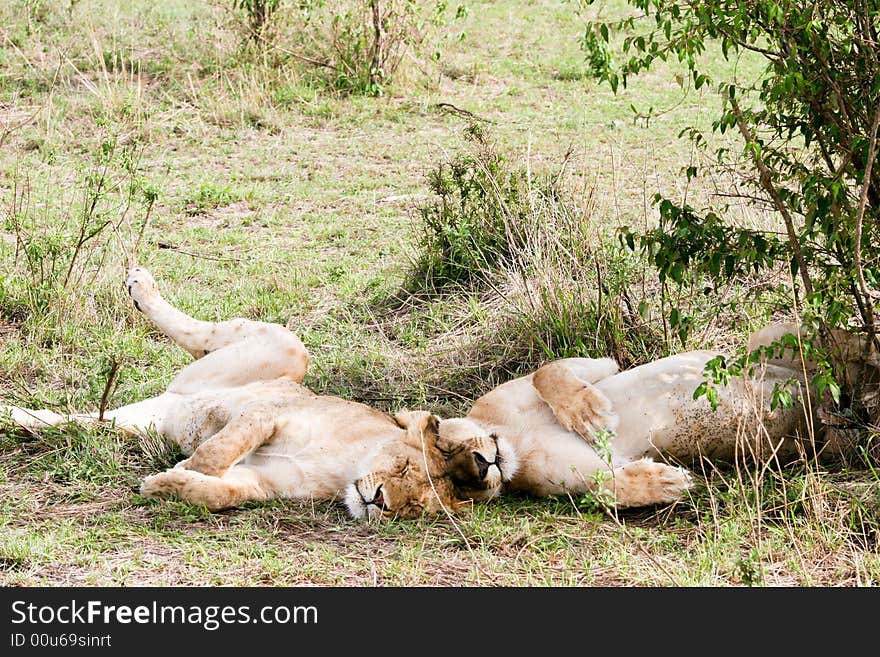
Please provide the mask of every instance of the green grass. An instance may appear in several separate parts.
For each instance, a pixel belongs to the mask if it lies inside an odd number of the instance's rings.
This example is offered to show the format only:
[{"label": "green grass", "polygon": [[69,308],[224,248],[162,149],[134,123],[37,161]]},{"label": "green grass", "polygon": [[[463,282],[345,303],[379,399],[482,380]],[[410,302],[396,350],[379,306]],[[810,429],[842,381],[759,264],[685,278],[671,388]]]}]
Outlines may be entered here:
[{"label": "green grass", "polygon": [[[493,383],[542,359],[541,351],[495,351],[523,326],[497,325],[497,303],[483,290],[455,288],[411,297],[401,291],[418,255],[417,203],[428,193],[427,173],[464,149],[464,119],[437,106],[445,102],[482,118],[514,165],[554,171],[569,152],[566,173],[569,188],[592,194],[589,227],[596,236],[624,224],[641,226],[654,218],[648,199],[657,190],[676,198],[685,193],[679,173],[696,156],[677,133],[691,123],[708,128],[718,102],[709,91],[681,90],[673,67],[659,68],[616,95],[588,79],[577,41],[581,23],[569,1],[469,2],[470,13],[425,79],[413,73],[381,98],[335,94],[301,63],[269,64],[240,51],[235,22],[219,2],[79,0],[68,13],[65,3],[14,0],[0,8],[0,309],[0,400],[58,410],[97,410],[111,361],[121,363],[112,406],[158,394],[190,357],[148,327],[121,290],[124,273],[133,260],[152,269],[168,297],[186,312],[208,321],[241,316],[285,323],[301,335],[313,357],[306,383],[319,392],[343,395],[387,409],[427,406],[446,415],[457,413]],[[455,523],[439,518],[375,526],[348,520],[341,504],[274,501],[216,514],[183,503],[146,501],[132,491],[140,479],[174,461],[175,454],[105,430],[64,427],[34,436],[0,432],[0,584],[9,585],[374,585],[878,585],[876,478],[868,473],[791,470],[743,485],[732,472],[709,473],[691,499],[669,508],[624,513],[616,518],[596,513],[580,500],[507,498],[477,507]],[[607,333],[620,343],[572,342],[571,322],[552,312],[531,318],[533,330],[574,350],[621,349],[629,365],[676,346],[651,342],[660,332],[655,308],[638,333],[622,325]],[[695,346],[738,346],[750,328],[766,319],[757,308],[718,315],[696,338]],[[613,289],[650,299],[650,274],[637,261],[607,269]],[[26,264],[20,237],[57,241],[56,273]],[[83,211],[93,226],[111,223],[86,244],[65,282]],[[695,180],[685,192],[693,205],[711,202],[717,180]],[[633,119],[631,106],[663,110],[649,121]],[[758,74],[753,62],[737,62],[740,75]],[[106,168],[106,182],[96,193],[94,175]]]}]

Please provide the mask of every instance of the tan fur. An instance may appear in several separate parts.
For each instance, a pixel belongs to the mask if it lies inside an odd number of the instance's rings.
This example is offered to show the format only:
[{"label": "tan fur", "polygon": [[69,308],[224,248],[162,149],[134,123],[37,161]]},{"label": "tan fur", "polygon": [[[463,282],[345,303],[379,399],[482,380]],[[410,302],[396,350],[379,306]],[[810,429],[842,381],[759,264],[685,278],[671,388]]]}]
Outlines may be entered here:
[{"label": "tan fur", "polygon": [[532,383],[538,395],[551,409],[560,425],[567,430],[575,432],[591,443],[595,432],[603,428],[613,430],[613,419],[611,402],[593,386],[577,377],[570,369],[560,362],[552,362],[543,366],[533,374]]},{"label": "tan fur", "polygon": [[[842,330],[836,329],[815,341],[815,347],[827,352],[829,358],[834,362],[841,364],[847,371],[848,378],[854,378],[855,370],[867,366],[876,370],[880,369],[880,353],[862,336]],[[804,333],[803,329],[795,322],[783,322],[769,325],[751,334],[748,343],[748,351],[752,352],[761,347],[766,347],[788,335],[792,335],[800,341]],[[811,373],[815,368],[815,362],[809,359],[802,360],[800,354],[791,349],[785,349],[782,354],[770,359],[765,359],[770,363],[795,369],[805,369]]]},{"label": "tan fur", "polygon": [[[437,443],[437,447],[446,460],[447,471],[457,491],[457,495],[462,498],[475,500],[486,499],[492,495],[487,492],[502,486],[502,472],[512,475],[517,470],[517,463],[514,451],[507,446],[504,440],[495,435],[474,435],[468,422],[451,419],[442,422]],[[475,487],[470,482],[479,482]]]},{"label": "tan fur", "polygon": [[[814,338],[813,345],[834,366],[842,388],[851,392],[855,396],[848,405],[862,408],[868,415],[868,422],[876,425],[880,424],[880,353],[865,336],[835,329]],[[846,413],[840,413],[827,391],[824,396],[813,400],[817,417],[823,433],[823,448],[825,452],[843,455],[854,452],[860,446],[863,428]],[[750,335],[748,347],[751,352],[778,342],[788,335],[796,338],[797,343],[801,343],[805,331],[794,322],[773,324]],[[817,365],[814,358],[802,358],[800,351],[789,348],[780,351],[775,346],[770,357],[762,349],[762,361],[795,370],[810,380],[816,373]],[[874,446],[870,451],[877,455],[877,450]]]},{"label": "tan fur", "polygon": [[[620,373],[604,359],[563,359],[544,366],[533,374],[502,384],[476,400],[466,417],[441,421],[440,436],[449,436],[466,446],[492,435],[508,447],[500,455],[518,462],[515,472],[502,472],[503,484],[475,477],[457,482],[460,492],[480,490],[477,500],[499,494],[503,489],[541,495],[597,491],[601,486],[614,494],[617,507],[664,503],[679,499],[692,485],[690,474],[678,465],[704,458],[731,461],[741,458],[782,460],[818,454],[827,445],[806,397],[806,378],[792,361],[758,364],[751,374],[731,380],[728,386],[717,385],[718,407],[714,412],[706,398],[694,399],[694,392],[705,379],[704,365],[718,353],[699,350],[668,357]],[[786,386],[795,399],[792,408],[770,408],[772,392],[776,385]],[[600,428],[608,430],[611,437],[605,452],[589,442]],[[754,338],[752,344],[778,337],[781,329],[774,326]],[[455,432],[446,431],[446,423],[455,423]]]},{"label": "tan fur", "polygon": [[[145,478],[140,490],[145,497],[177,497],[218,510],[237,506],[246,501],[276,498],[334,499],[344,501],[352,515],[359,518],[413,517],[425,512],[454,511],[460,506],[447,473],[445,460],[437,448],[438,419],[425,412],[407,414],[402,423],[368,406],[331,396],[317,395],[301,385],[309,357],[300,340],[283,326],[252,321],[202,322],[189,317],[162,298],[150,273],[138,266],[130,272],[125,285],[137,308],[164,332],[197,358],[195,362],[183,369],[160,396],[105,413],[105,419],[132,433],[154,430],[179,446],[189,457],[168,471]],[[6,407],[13,421],[33,430],[67,421],[96,422],[95,414],[60,415],[49,412]]]}]

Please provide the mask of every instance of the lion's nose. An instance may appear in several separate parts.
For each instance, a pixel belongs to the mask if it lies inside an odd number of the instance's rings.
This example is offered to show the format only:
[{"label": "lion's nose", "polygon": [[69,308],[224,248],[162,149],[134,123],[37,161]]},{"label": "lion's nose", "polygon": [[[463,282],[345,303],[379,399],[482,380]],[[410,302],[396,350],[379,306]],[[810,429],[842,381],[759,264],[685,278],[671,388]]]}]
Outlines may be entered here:
[{"label": "lion's nose", "polygon": [[481,453],[475,451],[473,453],[477,467],[478,475],[481,480],[486,478],[487,475],[491,466],[495,465],[497,468],[497,459],[491,462],[486,459]]},{"label": "lion's nose", "polygon": [[377,489],[373,498],[370,503],[378,507],[383,510],[385,510],[386,506],[381,484]]}]

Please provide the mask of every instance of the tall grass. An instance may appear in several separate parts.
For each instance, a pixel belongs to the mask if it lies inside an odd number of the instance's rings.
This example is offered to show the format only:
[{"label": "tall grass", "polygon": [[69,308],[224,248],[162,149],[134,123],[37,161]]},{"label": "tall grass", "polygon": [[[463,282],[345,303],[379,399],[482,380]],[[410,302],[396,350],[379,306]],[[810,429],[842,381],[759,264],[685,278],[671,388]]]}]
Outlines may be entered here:
[{"label": "tall grass", "polygon": [[431,195],[418,209],[416,218],[417,246],[405,287],[420,294],[444,296],[458,318],[450,322],[452,329],[434,337],[435,352],[429,356],[448,365],[441,376],[471,390],[474,384],[483,386],[531,370],[547,360],[564,357],[616,357],[624,368],[666,354],[662,332],[638,312],[649,289],[633,286],[633,281],[645,277],[645,265],[615,239],[614,227],[598,214],[591,187],[578,186],[566,174],[566,161],[553,171],[532,171],[527,161],[519,165],[513,157],[500,151],[486,128],[472,124],[466,131],[465,150],[432,170],[427,179]]}]

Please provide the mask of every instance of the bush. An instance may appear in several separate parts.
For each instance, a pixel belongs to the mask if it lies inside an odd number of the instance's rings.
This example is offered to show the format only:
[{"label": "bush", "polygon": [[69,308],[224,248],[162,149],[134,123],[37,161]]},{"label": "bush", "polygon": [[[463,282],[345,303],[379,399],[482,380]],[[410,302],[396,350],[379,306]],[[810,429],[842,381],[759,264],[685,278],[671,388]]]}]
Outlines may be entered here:
[{"label": "bush", "polygon": [[420,220],[419,249],[421,255],[414,278],[428,285],[442,285],[449,282],[466,283],[490,277],[501,268],[512,266],[516,252],[524,246],[533,216],[528,191],[530,184],[524,169],[512,168],[480,124],[470,124],[465,133],[469,150],[447,162],[442,162],[428,174],[427,185],[434,198],[418,208]]},{"label": "bush", "polygon": [[[336,90],[376,96],[383,95],[398,76],[405,59],[420,60],[419,64],[440,58],[440,29],[446,22],[447,0],[300,0],[294,12],[281,12],[280,0],[234,0],[234,8],[247,10],[249,36],[261,44],[276,47],[279,53],[290,56],[320,72],[328,84]],[[455,13],[457,19],[467,14],[463,5],[459,5]],[[274,29],[271,36],[266,28],[271,18]]]},{"label": "bush", "polygon": [[[693,88],[714,87],[723,104],[712,129],[718,133],[732,131],[742,139],[743,180],[753,194],[777,215],[780,228],[766,231],[737,228],[723,210],[703,211],[656,196],[661,226],[645,233],[623,233],[631,248],[642,248],[657,265],[662,280],[679,287],[704,277],[715,289],[744,274],[788,270],[792,279],[772,289],[756,285],[748,292],[763,297],[783,293],[785,309],[798,308],[809,331],[808,342],[837,328],[863,333],[866,344],[880,350],[876,304],[880,296],[880,169],[876,165],[880,118],[880,14],[873,3],[803,2],[796,0],[692,1],[628,0],[640,12],[619,21],[587,24],[583,41],[593,73],[616,90],[632,76],[650,69],[657,61],[676,60],[686,65]],[[831,401],[852,420],[867,425],[874,421],[864,405],[866,383],[874,373],[865,370],[847,381],[845,367],[827,354],[821,356],[817,389],[838,390],[838,381],[845,392]],[[704,66],[706,53],[717,48],[727,60],[746,55],[765,62],[764,76],[752,83],[734,79],[713,79]],[[695,129],[682,132],[706,149],[709,138]],[[725,145],[714,150],[714,164],[725,165],[730,157]],[[612,47],[618,34],[624,37],[619,52]],[[700,174],[696,167],[689,167],[688,179]]]},{"label": "bush", "polygon": [[643,295],[632,283],[642,266],[639,258],[614,242],[612,232],[593,220],[594,205],[590,192],[580,198],[570,191],[561,170],[530,175],[528,168],[514,165],[480,125],[467,128],[465,150],[447,162],[441,162],[427,177],[434,198],[419,207],[417,252],[408,281],[408,289],[438,294],[458,309],[459,318],[447,322],[458,327],[455,333],[446,333],[435,341],[441,353],[429,355],[435,365],[432,375],[442,371],[444,388],[472,391],[529,371],[547,360],[564,357],[616,357],[624,368],[666,354],[663,336],[636,310],[647,308]]}]

